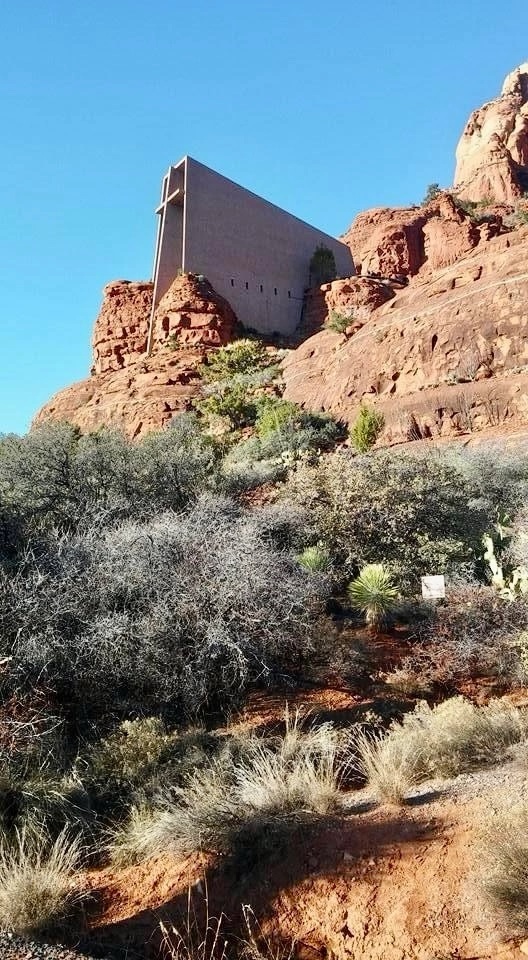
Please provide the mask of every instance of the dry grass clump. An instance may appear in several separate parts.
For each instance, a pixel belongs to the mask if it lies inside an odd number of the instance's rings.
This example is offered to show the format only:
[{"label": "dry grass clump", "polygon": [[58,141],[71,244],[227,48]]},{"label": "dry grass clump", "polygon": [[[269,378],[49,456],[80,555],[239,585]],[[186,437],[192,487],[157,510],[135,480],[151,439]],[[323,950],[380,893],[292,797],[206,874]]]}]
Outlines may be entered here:
[{"label": "dry grass clump", "polygon": [[484,894],[492,907],[506,922],[510,929],[528,932],[528,806],[523,806],[504,813],[492,822],[482,840],[480,853],[484,863],[484,868],[481,883]]},{"label": "dry grass clump", "polygon": [[226,854],[243,847],[252,848],[257,855],[275,847],[286,833],[299,824],[328,814],[339,806],[341,796],[340,787],[344,746],[335,730],[328,724],[304,730],[298,715],[292,720],[288,718],[284,737],[265,740],[249,737],[239,755],[217,757],[206,769],[196,771],[182,788],[172,789],[153,810],[135,809],[127,824],[115,833],[111,847],[112,858],[116,863],[132,862],[168,849],[181,853],[203,850]]},{"label": "dry grass clump", "polygon": [[[205,890],[202,895],[202,901],[197,907],[192,888],[188,888],[186,913],[181,923],[168,925],[160,921],[160,927],[163,938],[164,955],[173,960],[224,960],[227,956],[227,942],[224,931],[226,916],[222,912],[218,918],[211,915],[207,886],[205,882]],[[198,886],[198,891],[202,893],[201,881]]]},{"label": "dry grass clump", "polygon": [[382,678],[385,684],[391,688],[396,693],[411,697],[415,697],[424,696],[431,693],[432,686],[430,680],[426,677],[420,675],[417,671],[412,669],[410,666],[403,665],[385,674]]},{"label": "dry grass clump", "polygon": [[80,898],[80,894],[73,889],[72,878],[81,858],[80,843],[68,839],[64,831],[48,848],[31,842],[24,834],[19,834],[14,845],[0,850],[0,927],[18,934],[34,936],[58,925],[66,918]]},{"label": "dry grass clump", "polygon": [[495,700],[481,708],[459,696],[447,700],[433,708],[422,702],[399,723],[393,723],[386,734],[378,737],[360,736],[357,742],[358,766],[371,788],[381,797],[390,802],[402,802],[406,794],[413,786],[432,778],[449,778],[462,772],[495,762],[501,758],[508,747],[522,739],[525,734],[525,723],[519,710],[504,701]]}]

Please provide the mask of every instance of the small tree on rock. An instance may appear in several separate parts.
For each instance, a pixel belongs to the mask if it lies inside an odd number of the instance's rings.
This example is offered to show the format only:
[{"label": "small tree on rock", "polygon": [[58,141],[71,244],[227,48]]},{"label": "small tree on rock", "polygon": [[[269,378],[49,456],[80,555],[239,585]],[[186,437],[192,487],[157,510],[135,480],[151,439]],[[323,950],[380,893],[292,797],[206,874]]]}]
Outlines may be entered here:
[{"label": "small tree on rock", "polygon": [[382,413],[371,408],[366,405],[361,404],[359,412],[352,428],[351,435],[352,441],[357,451],[361,453],[367,453],[375,443],[384,428],[385,423],[385,419]]},{"label": "small tree on rock", "polygon": [[336,279],[337,273],[335,258],[333,253],[326,245],[320,244],[315,250],[310,261],[310,286],[318,286]]}]

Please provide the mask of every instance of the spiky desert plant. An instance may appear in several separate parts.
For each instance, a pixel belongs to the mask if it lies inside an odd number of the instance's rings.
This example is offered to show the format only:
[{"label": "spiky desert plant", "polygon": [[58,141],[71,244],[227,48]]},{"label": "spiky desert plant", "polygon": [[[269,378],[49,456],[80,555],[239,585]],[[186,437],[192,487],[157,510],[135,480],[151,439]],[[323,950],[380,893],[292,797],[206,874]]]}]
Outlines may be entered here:
[{"label": "spiky desert plant", "polygon": [[15,843],[0,850],[0,927],[18,934],[35,936],[64,920],[81,897],[81,893],[75,890],[72,881],[74,873],[81,861],[81,849],[78,841],[71,841],[64,830],[50,846],[32,841],[25,833],[19,834]]},{"label": "spiky desert plant", "polygon": [[398,593],[389,573],[382,564],[368,564],[361,571],[358,577],[349,584],[348,591],[351,604],[365,615],[366,623],[374,629],[379,628],[394,608],[398,597]]},{"label": "spiky desert plant", "polygon": [[330,564],[330,558],[328,553],[325,549],[322,544],[318,544],[306,547],[297,558],[300,565],[304,568],[312,572],[325,572],[328,568]]}]

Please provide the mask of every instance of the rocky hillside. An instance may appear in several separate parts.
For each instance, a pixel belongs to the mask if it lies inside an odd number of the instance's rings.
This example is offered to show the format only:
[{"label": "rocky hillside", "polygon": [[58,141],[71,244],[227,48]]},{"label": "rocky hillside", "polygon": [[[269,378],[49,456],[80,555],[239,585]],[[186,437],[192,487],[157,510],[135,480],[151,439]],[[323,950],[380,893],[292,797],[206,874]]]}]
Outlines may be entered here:
[{"label": "rocky hillside", "polygon": [[[460,435],[489,427],[528,422],[528,346],[526,338],[528,319],[528,226],[494,238],[453,264],[397,290],[386,281],[363,278],[336,281],[322,289],[322,312],[350,318],[346,332],[320,331],[290,353],[284,364],[285,396],[308,407],[322,409],[352,421],[362,400],[381,409],[387,421],[383,440],[390,443],[427,437]],[[373,305],[371,290],[376,287],[385,292],[372,311],[364,305],[366,290]]]},{"label": "rocky hillside", "polygon": [[[528,187],[528,64],[524,64],[506,78],[501,96],[472,113],[458,147],[455,186],[420,206],[393,209],[379,208],[360,213],[343,238],[351,247],[359,276],[309,291],[296,347],[284,362],[285,396],[309,408],[326,410],[343,419],[353,419],[362,400],[382,408],[387,423],[382,442],[391,443],[429,437],[465,434],[491,427],[501,430],[528,422],[528,349],[525,342],[528,317],[528,199],[521,196]],[[67,419],[85,429],[115,423],[133,437],[166,424],[177,411],[188,408],[200,389],[198,367],[207,352],[235,337],[238,323],[231,308],[202,277],[178,277],[156,309],[152,355],[146,355],[147,330],[152,306],[152,284],[117,281],[106,286],[102,308],[95,325],[91,377],[58,393],[38,414],[36,420]],[[336,316],[341,334],[325,328]]]}]

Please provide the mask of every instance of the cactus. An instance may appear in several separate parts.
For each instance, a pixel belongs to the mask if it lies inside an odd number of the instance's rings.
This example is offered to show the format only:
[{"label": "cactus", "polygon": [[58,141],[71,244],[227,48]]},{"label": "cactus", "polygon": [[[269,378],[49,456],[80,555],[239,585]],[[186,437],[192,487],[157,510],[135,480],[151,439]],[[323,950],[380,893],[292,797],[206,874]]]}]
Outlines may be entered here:
[{"label": "cactus", "polygon": [[[482,539],[485,550],[482,558],[487,562],[491,575],[491,582],[497,589],[502,598],[511,601],[528,593],[528,569],[522,566],[512,569],[509,579],[505,577],[503,567],[495,555],[495,544],[490,534],[485,534]],[[496,527],[501,541],[505,538],[506,528],[498,523]]]}]

